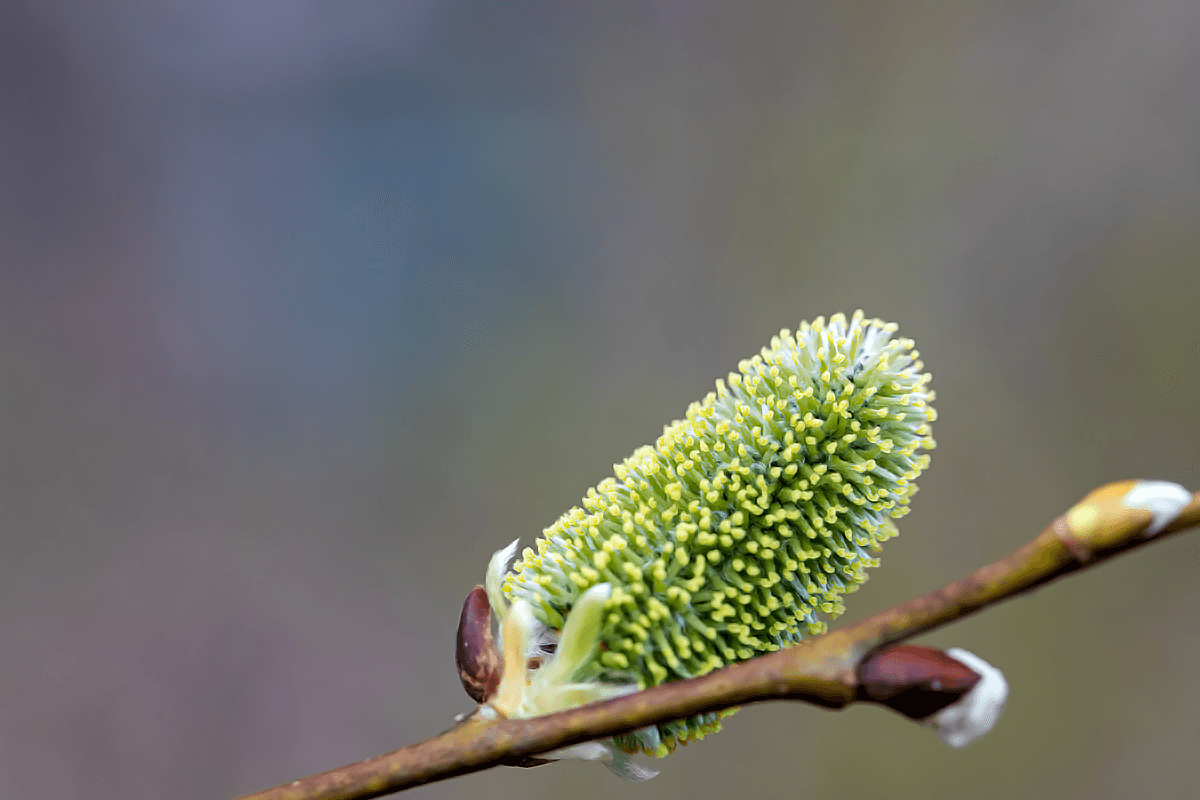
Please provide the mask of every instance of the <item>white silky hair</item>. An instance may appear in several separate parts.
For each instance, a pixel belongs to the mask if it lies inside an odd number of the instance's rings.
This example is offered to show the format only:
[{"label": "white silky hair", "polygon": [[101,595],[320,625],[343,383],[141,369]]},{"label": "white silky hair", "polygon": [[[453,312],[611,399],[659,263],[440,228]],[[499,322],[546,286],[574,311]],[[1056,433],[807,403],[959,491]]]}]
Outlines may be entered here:
[{"label": "white silky hair", "polygon": [[1152,521],[1145,531],[1145,536],[1153,536],[1175,520],[1192,499],[1192,494],[1182,486],[1173,482],[1149,480],[1139,480],[1122,500],[1127,507],[1144,509],[1152,513]]},{"label": "white silky hair", "polygon": [[998,721],[1008,696],[1008,685],[1001,671],[971,652],[958,648],[949,648],[945,654],[969,668],[979,675],[980,679],[973,688],[955,702],[922,721],[921,724],[936,730],[944,742],[952,747],[960,748],[988,732]]}]

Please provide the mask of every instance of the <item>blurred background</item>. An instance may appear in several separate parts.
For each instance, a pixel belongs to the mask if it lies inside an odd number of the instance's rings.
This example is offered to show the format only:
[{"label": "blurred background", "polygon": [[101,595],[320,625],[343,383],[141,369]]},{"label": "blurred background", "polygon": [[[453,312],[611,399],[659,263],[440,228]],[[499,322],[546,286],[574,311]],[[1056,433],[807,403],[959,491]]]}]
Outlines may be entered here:
[{"label": "blurred background", "polygon": [[[459,606],[495,549],[520,536],[525,544],[779,329],[840,310],[884,317],[916,340],[939,396],[938,447],[912,512],[848,614],[858,618],[934,588],[1016,548],[1098,483],[1133,476],[1200,486],[1196,298],[1200,283],[1200,6],[1192,2],[923,3],[507,2],[132,0],[89,5],[58,0],[7,0],[0,20],[0,799],[218,798],[241,794],[393,749],[443,730],[469,704],[451,662]],[[1200,661],[1200,533],[1147,549],[926,637],[928,644],[966,647],[1005,669],[1013,692],[1000,726],[961,752],[897,716],[867,707],[836,714],[784,703],[743,710],[719,735],[655,764],[664,773],[649,785],[625,785],[593,763],[496,770],[416,790],[412,797],[1124,798],[1189,796],[1200,779],[1200,699],[1192,689]]]}]

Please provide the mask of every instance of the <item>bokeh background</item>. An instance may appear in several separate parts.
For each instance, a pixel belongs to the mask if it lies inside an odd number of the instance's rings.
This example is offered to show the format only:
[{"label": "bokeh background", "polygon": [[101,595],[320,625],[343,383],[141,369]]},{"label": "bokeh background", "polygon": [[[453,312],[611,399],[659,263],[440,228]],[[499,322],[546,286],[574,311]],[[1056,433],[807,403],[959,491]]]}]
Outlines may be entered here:
[{"label": "bokeh background", "polygon": [[[939,395],[938,448],[913,508],[869,585],[848,601],[854,618],[925,592],[1019,546],[1095,484],[1136,475],[1200,486],[1198,291],[1200,287],[1200,6],[1190,0],[1027,3],[441,2],[6,0],[0,14],[0,799],[225,798],[383,752],[439,731],[469,705],[451,663],[458,608],[494,550],[518,536],[526,543],[780,328],[842,309],[886,317],[917,341]],[[783,704],[745,709],[717,736],[656,764],[664,773],[649,785],[625,785],[594,764],[497,770],[415,790],[413,797],[1183,798],[1200,782],[1199,541],[1185,535],[938,632],[927,642],[969,648],[1005,669],[1013,693],[1000,726],[961,752],[896,716],[865,707],[838,714]]]}]

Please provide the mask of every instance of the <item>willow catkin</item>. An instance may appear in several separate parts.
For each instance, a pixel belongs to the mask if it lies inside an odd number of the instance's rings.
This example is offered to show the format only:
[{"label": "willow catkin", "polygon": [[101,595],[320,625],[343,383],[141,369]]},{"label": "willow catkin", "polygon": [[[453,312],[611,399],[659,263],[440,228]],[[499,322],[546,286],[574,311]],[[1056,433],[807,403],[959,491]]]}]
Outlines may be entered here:
[{"label": "willow catkin", "polygon": [[[574,643],[570,666],[560,663],[555,682],[570,682],[575,702],[593,699],[585,687],[596,686],[596,699],[615,686],[643,688],[694,676],[783,647],[824,630],[827,620],[843,612],[842,597],[863,582],[881,542],[897,534],[892,519],[904,515],[929,456],[917,451],[932,448],[933,394],[911,339],[894,338],[896,326],[855,313],[849,321],[841,314],[803,324],[794,335],[786,329],[674,423],[650,446],[642,447],[542,534],[535,550],[527,548],[499,587],[490,586],[498,612],[517,600],[539,629],[530,638],[552,662],[552,641],[586,591],[593,617],[588,642]],[[618,737],[615,744],[627,752],[642,751],[661,756],[720,727],[719,715],[707,714]],[[557,710],[567,701],[538,704],[535,697],[525,712]],[[548,691],[544,680],[529,691]]]}]

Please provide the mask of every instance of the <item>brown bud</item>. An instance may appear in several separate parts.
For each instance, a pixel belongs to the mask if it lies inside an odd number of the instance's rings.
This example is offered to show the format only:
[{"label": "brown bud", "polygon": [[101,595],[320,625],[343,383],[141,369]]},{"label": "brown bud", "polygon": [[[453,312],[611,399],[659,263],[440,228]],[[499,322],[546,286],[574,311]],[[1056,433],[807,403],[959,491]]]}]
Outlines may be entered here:
[{"label": "brown bud", "polygon": [[858,668],[858,700],[879,703],[913,719],[923,719],[953,703],[973,688],[982,676],[938,649],[912,645],[901,645],[877,653],[864,660]]},{"label": "brown bud", "polygon": [[484,587],[476,586],[469,594],[464,602],[457,633],[456,660],[460,680],[467,694],[478,703],[484,703],[496,690],[500,681],[502,667],[491,630],[491,613],[490,604]]}]

